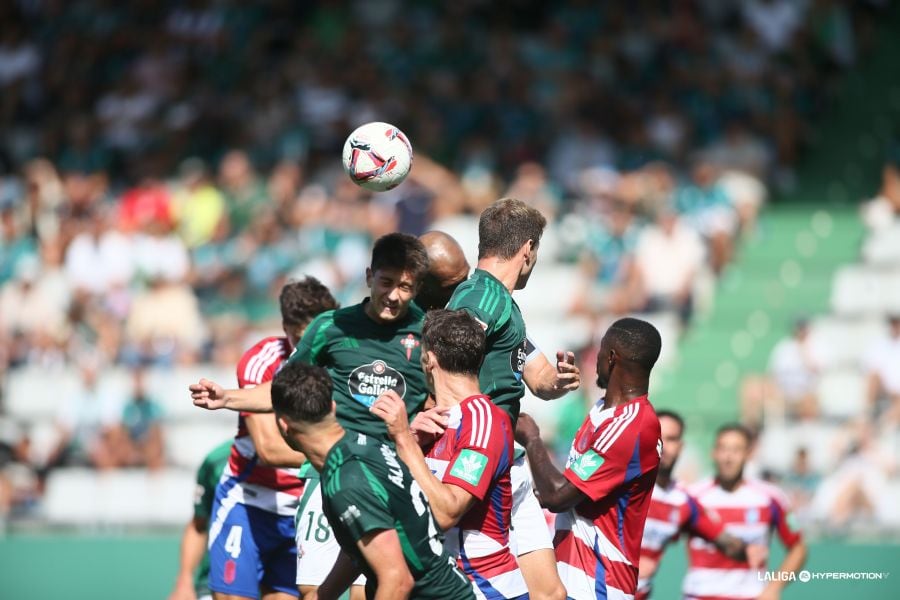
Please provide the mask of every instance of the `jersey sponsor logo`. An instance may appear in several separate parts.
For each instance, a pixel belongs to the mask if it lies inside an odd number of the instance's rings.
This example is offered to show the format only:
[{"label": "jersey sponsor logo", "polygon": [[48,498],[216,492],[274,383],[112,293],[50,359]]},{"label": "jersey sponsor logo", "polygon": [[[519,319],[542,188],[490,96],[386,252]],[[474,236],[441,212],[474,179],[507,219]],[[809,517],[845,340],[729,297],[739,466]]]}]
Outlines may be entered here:
[{"label": "jersey sponsor logo", "polygon": [[480,481],[488,462],[487,457],[479,452],[469,449],[463,449],[450,471],[451,476],[462,480],[472,485],[477,485]]},{"label": "jersey sponsor logo", "polygon": [[680,517],[679,511],[677,508],[673,508],[671,512],[670,511],[669,520],[670,522],[676,524],[679,522],[679,515]]},{"label": "jersey sponsor logo", "polygon": [[753,524],[759,522],[760,518],[760,513],[759,509],[755,508],[751,508],[746,511],[745,516],[745,521],[749,524]]},{"label": "jersey sponsor logo", "polygon": [[350,505],[344,512],[339,515],[340,520],[343,524],[348,526],[354,522],[361,517],[361,513],[359,509],[354,505]]},{"label": "jersey sponsor logo", "polygon": [[368,407],[372,405],[378,396],[390,390],[395,391],[402,400],[405,396],[406,388],[405,379],[401,373],[379,359],[371,363],[360,366],[353,370],[349,377],[348,383],[350,394],[355,400]]},{"label": "jersey sponsor logo", "polygon": [[578,457],[572,464],[570,468],[581,480],[586,481],[601,467],[604,462],[604,458],[591,449]]},{"label": "jersey sponsor logo", "polygon": [[529,345],[527,337],[525,340],[510,353],[510,366],[518,383],[522,380],[524,368],[528,355],[528,347]]},{"label": "jersey sponsor logo", "polygon": [[404,338],[400,339],[400,344],[405,348],[407,360],[411,360],[411,356],[414,349],[420,345],[420,342],[410,333]]}]

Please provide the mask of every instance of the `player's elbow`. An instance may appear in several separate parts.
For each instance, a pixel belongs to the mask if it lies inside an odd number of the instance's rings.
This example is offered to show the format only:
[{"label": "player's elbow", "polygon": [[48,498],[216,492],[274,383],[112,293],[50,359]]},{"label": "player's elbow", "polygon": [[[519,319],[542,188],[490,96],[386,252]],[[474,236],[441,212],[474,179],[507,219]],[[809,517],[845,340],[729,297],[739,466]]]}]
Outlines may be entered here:
[{"label": "player's elbow", "polygon": [[412,592],[415,582],[409,570],[404,563],[400,566],[389,570],[385,573],[377,575],[379,591],[384,590],[390,590],[390,594],[386,594],[385,597],[394,598],[408,598]]}]

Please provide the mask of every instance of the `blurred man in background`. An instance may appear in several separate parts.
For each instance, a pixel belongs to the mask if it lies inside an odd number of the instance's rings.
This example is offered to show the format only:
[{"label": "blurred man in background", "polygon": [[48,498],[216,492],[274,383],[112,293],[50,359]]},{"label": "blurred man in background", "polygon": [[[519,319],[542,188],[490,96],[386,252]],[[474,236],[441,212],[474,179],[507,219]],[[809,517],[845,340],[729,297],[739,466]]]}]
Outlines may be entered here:
[{"label": "blurred man in background", "polygon": [[[706,512],[673,477],[673,471],[683,446],[684,422],[679,414],[665,409],[657,412],[660,423],[663,446],[659,469],[654,487],[641,545],[638,587],[635,600],[645,600],[650,597],[652,581],[666,548],[682,534],[695,535],[712,543],[724,554],[736,560],[746,559],[753,565],[759,565],[764,562],[767,549],[762,546],[748,546],[738,538],[724,532],[722,524],[710,518]],[[746,554],[755,552],[752,557]]]},{"label": "blurred man in background", "polygon": [[806,561],[807,551],[800,532],[795,529],[786,497],[779,489],[769,483],[744,477],[744,469],[750,456],[753,438],[749,430],[740,424],[722,426],[717,434],[712,456],[715,469],[714,477],[691,486],[689,492],[707,512],[710,516],[724,526],[724,531],[740,539],[745,543],[769,547],[772,531],[776,532],[788,551],[774,578],[768,581],[759,571],[766,565],[751,565],[748,560],[726,555],[712,543],[695,535],[688,540],[689,567],[683,585],[684,597],[691,600],[720,599],[756,599],[771,600],[779,598],[787,581],[783,579],[800,570]]}]

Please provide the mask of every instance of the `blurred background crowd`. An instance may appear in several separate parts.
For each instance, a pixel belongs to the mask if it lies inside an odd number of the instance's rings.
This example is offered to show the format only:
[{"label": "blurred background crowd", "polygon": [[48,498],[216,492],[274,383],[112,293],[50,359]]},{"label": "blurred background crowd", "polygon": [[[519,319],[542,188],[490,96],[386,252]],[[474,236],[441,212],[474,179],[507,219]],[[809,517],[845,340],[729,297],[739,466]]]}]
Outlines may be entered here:
[{"label": "blurred background crowd", "polygon": [[[187,403],[182,381],[171,382],[173,369],[230,369],[262,331],[278,330],[275,296],[286,279],[308,273],[320,277],[343,303],[358,301],[372,239],[395,229],[418,234],[435,227],[452,231],[472,254],[471,224],[483,207],[505,194],[539,207],[551,221],[540,270],[562,274],[546,322],[565,317],[590,325],[578,341],[588,379],[593,372],[593,335],[611,316],[634,312],[670,316],[675,339],[708,306],[742,239],[751,236],[768,195],[793,190],[798,159],[815,142],[820,119],[842,77],[872,50],[876,22],[888,3],[880,0],[707,0],[611,2],[400,2],[396,0],[306,2],[23,0],[0,4],[0,368],[6,383],[0,429],[0,514],[39,515],[48,474],[60,466],[164,468],[178,462],[164,406]],[[773,397],[783,399],[781,417],[799,422],[823,420],[814,391],[823,366],[807,343],[809,323],[798,322],[794,336],[774,349],[771,374],[749,379],[742,394],[744,419],[762,429]],[[349,130],[371,119],[392,122],[406,131],[417,153],[409,180],[393,192],[373,195],[353,185],[340,169],[340,149]],[[872,410],[847,428],[847,454],[863,464],[876,422],[897,428],[900,326],[896,320],[865,356]],[[877,466],[881,483],[850,477],[816,510],[812,498],[823,473],[811,467],[804,446],[783,471],[812,520],[880,519],[871,491],[892,475],[894,465]],[[890,222],[900,210],[896,168],[887,167],[882,196]],[[583,400],[577,397],[555,419],[561,449],[570,439],[565,414],[580,422]],[[52,397],[44,410],[25,391]],[[102,385],[105,372],[120,373],[115,385]]]}]

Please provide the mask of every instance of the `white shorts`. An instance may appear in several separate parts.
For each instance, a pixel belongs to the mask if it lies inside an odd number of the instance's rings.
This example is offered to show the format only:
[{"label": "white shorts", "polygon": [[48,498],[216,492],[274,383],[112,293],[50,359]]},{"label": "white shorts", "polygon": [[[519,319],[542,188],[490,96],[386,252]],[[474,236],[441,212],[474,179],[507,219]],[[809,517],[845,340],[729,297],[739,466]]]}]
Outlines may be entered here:
[{"label": "white shorts", "polygon": [[[298,586],[318,586],[322,584],[334,565],[340,552],[340,547],[323,512],[320,479],[307,479],[304,494],[298,507],[296,527],[297,565],[296,582]],[[365,585],[365,576],[361,575],[351,585]]]},{"label": "white shorts", "polygon": [[553,538],[545,514],[534,493],[532,475],[524,454],[514,462],[511,468],[510,473],[513,494],[510,533],[510,548],[514,555],[519,556],[538,550],[545,549],[553,550]]}]

